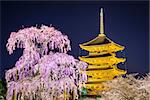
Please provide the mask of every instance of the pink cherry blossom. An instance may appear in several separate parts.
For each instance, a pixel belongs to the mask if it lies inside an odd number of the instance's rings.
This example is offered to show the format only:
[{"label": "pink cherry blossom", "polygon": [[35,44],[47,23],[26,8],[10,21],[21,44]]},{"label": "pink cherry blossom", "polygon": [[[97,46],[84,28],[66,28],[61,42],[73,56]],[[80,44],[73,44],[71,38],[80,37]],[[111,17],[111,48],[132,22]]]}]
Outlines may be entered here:
[{"label": "pink cherry blossom", "polygon": [[16,98],[19,100],[24,96],[28,99],[32,100],[33,99],[52,100],[54,96],[55,97],[63,99],[64,97],[64,93],[69,94],[74,91],[74,99],[77,99],[78,97],[77,89],[81,90],[81,87],[78,85],[87,81],[87,77],[85,73],[80,73],[80,69],[84,72],[85,72],[87,65],[87,64],[74,58],[74,57],[67,54],[66,55],[67,51],[71,50],[70,41],[66,35],[64,35],[53,27],[50,27],[43,25],[40,28],[34,27],[27,28],[21,29],[17,32],[12,32],[9,39],[8,38],[8,42],[6,45],[7,49],[9,52],[9,54],[12,54],[15,49],[18,48],[24,48],[23,53],[22,55],[16,63],[15,66],[7,71],[5,76],[7,84],[8,91],[7,92],[7,100],[11,100],[13,97],[14,93],[19,96]]}]

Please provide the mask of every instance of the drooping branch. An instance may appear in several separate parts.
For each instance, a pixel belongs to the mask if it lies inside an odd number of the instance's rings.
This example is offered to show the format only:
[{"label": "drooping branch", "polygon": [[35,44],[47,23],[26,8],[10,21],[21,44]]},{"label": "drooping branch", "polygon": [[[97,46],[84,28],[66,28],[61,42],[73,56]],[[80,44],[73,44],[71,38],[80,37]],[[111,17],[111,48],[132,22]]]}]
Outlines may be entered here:
[{"label": "drooping branch", "polygon": [[7,93],[7,99],[10,100],[14,97],[15,99],[19,99],[23,98],[32,100],[33,99],[51,100],[53,97],[57,97],[60,99],[66,98],[66,95],[72,93],[74,94],[74,99],[77,99],[78,97],[77,89],[81,90],[82,87],[79,85],[87,81],[87,77],[85,72],[87,65],[87,64],[74,58],[74,57],[67,54],[66,55],[67,51],[71,49],[70,45],[70,41],[67,36],[62,34],[61,32],[56,30],[52,27],[48,27],[43,25],[39,28],[35,27],[26,28],[22,29],[17,32],[12,32],[9,39],[8,38],[7,49],[9,52],[9,54],[12,54],[16,47],[17,48],[23,48],[23,54],[16,63],[14,67],[6,72],[6,76],[5,76],[7,83],[8,90]]},{"label": "drooping branch", "polygon": [[[66,93],[69,94],[69,93],[74,91],[74,95],[75,93],[77,98],[77,89],[79,85],[79,84],[83,83],[87,81],[87,78],[85,73],[80,73],[80,70],[85,71],[87,64],[83,62],[79,61],[72,56],[70,56],[64,53],[51,53],[48,55],[46,55],[40,59],[38,63],[32,68],[33,75],[37,75],[35,74],[38,73],[40,74],[35,77],[30,75],[30,70],[26,71],[21,71],[18,73],[20,81],[12,81],[7,84],[10,85],[8,91],[9,96],[7,97],[12,97],[14,92],[11,90],[15,90],[15,92],[16,94],[23,93],[23,91],[27,94],[23,94],[26,95],[28,97],[35,93],[36,95],[40,95],[37,93],[41,93],[41,92],[44,94],[41,96],[42,100],[46,97],[44,96],[47,91],[51,95],[53,91],[55,97],[59,96],[64,93],[64,89],[66,89]],[[15,76],[13,77],[17,76],[13,73],[10,72],[11,70],[7,71],[11,73],[7,74],[7,75],[11,74]],[[63,87],[63,84],[66,84],[66,88]],[[46,96],[47,97],[46,99],[50,98],[51,97],[49,94],[49,97]],[[24,75],[26,74],[29,76],[21,76]],[[20,70],[18,66],[18,71]],[[12,69],[12,72],[16,72],[14,71]],[[46,91],[44,92],[41,91]],[[7,80],[9,80],[8,78]],[[33,87],[34,85],[34,89]]]},{"label": "drooping branch", "polygon": [[61,32],[57,30],[53,27],[50,27],[43,25],[39,28],[35,27],[26,28],[22,29],[17,32],[12,32],[9,39],[8,38],[8,42],[6,46],[8,51],[9,51],[9,54],[12,54],[16,47],[17,48],[23,48],[29,50],[32,48],[33,50],[36,46],[37,49],[39,44],[42,47],[40,48],[38,49],[42,49],[42,52],[37,52],[41,54],[41,55],[45,53],[46,54],[48,53],[48,49],[52,50],[57,49],[60,51],[58,52],[62,52],[66,53],[69,50],[71,50],[70,43],[70,41],[67,36],[62,34]]}]

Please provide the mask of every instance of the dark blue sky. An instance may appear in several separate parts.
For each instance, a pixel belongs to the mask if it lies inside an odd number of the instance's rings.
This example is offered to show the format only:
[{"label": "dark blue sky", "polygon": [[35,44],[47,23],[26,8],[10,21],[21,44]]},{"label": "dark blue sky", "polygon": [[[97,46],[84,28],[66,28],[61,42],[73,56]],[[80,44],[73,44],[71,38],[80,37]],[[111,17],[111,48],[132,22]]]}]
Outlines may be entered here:
[{"label": "dark blue sky", "polygon": [[149,3],[140,1],[141,2],[128,2],[130,1],[124,2],[86,2],[31,2],[1,2],[1,61],[1,67],[0,76],[4,76],[4,72],[13,66],[18,59],[22,54],[22,50],[18,49],[10,56],[7,51],[5,46],[9,37],[10,32],[19,30],[23,25],[26,27],[32,26],[37,24],[39,25],[43,24],[48,25],[52,24],[53,26],[61,31],[67,35],[71,41],[72,51],[68,53],[77,58],[80,55],[85,53],[77,46],[81,43],[88,41],[94,38],[98,35],[99,31],[99,11],[100,7],[104,7],[105,19],[105,34],[111,39],[115,42],[126,47],[125,51],[122,53],[127,59],[126,63],[120,67],[125,68],[129,73],[133,72],[144,73],[149,71],[149,54],[148,56],[149,47],[148,42],[149,44]]}]

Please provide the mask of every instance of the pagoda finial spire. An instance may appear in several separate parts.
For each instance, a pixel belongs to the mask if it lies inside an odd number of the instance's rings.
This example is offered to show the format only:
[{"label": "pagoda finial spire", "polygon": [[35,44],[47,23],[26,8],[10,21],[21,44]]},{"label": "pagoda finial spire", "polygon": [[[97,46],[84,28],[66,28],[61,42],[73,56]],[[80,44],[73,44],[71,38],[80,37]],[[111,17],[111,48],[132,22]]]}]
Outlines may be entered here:
[{"label": "pagoda finial spire", "polygon": [[103,12],[103,8],[101,8],[100,11],[100,34],[104,34],[104,23]]}]

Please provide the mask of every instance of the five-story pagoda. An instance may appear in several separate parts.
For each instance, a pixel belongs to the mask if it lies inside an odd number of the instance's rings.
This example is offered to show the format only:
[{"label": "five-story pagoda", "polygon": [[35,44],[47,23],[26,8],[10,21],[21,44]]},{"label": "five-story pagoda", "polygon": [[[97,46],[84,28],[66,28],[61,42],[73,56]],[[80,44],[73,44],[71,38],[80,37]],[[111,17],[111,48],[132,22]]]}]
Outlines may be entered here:
[{"label": "five-story pagoda", "polygon": [[107,87],[103,85],[103,82],[110,80],[111,80],[115,77],[121,75],[126,74],[126,71],[118,69],[117,66],[117,64],[125,62],[125,58],[120,58],[116,57],[115,51],[116,52],[124,50],[124,46],[122,46],[113,42],[113,41],[106,37],[106,36],[104,33],[104,27],[103,14],[103,10],[101,7],[100,18],[100,33],[97,37],[90,41],[79,45],[81,48],[89,52],[89,54],[90,55],[86,56],[79,57],[79,59],[87,63],[88,63],[88,67],[86,71],[87,77],[88,75],[88,80],[86,84],[83,85],[86,87],[88,95],[97,95],[98,91],[105,90]]}]

